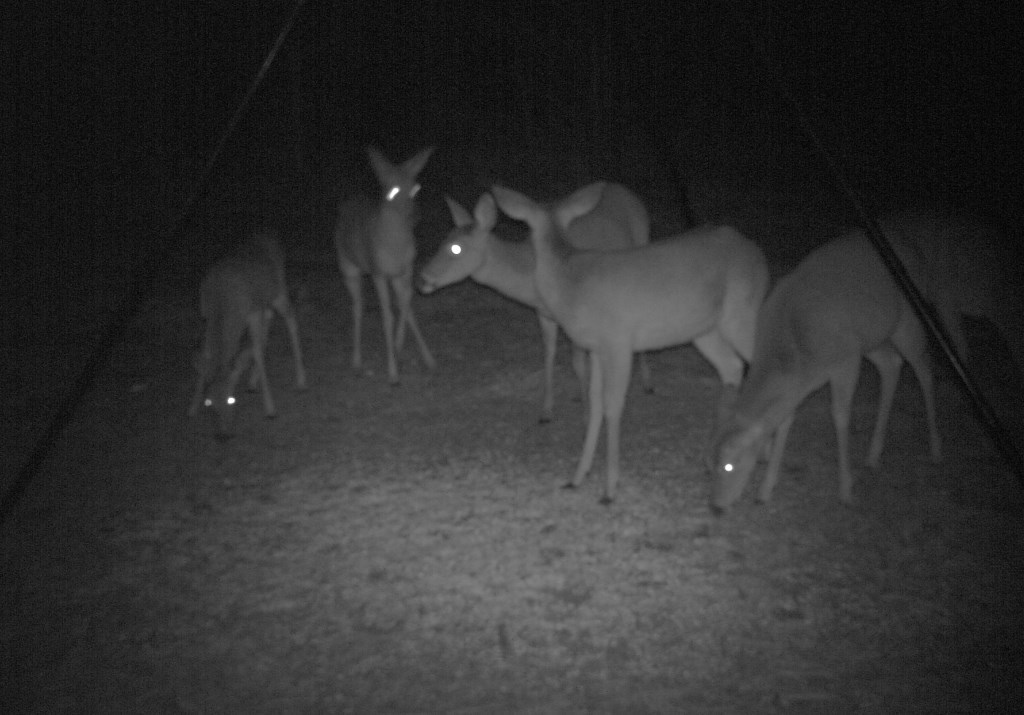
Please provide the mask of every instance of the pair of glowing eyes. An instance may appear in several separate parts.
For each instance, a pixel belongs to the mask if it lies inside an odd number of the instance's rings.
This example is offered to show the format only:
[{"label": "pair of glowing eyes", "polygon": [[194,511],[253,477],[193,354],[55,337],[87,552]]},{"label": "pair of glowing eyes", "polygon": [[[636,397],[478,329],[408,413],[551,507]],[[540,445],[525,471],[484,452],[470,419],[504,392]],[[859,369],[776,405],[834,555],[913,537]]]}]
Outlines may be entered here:
[{"label": "pair of glowing eyes", "polygon": [[[236,398],[233,396],[228,396],[225,401],[227,405],[231,406],[236,403]],[[204,405],[207,407],[211,407],[213,404],[213,400],[207,396],[204,401]]]},{"label": "pair of glowing eyes", "polygon": [[[402,193],[402,187],[398,186],[392,186],[386,194],[387,201],[393,201]],[[420,185],[418,183],[413,185],[409,192],[409,197],[414,199],[420,189]]]}]

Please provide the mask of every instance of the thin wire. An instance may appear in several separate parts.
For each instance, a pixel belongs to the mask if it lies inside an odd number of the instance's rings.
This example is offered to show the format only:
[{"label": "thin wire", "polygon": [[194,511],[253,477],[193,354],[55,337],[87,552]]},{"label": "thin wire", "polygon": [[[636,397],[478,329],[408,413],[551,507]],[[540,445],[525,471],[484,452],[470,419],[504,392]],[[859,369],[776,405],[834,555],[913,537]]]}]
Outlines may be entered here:
[{"label": "thin wire", "polygon": [[[161,247],[154,246],[147,257],[135,270],[124,299],[103,332],[102,336],[58,406],[45,431],[39,439],[7,491],[0,496],[0,527],[5,522],[17,505],[60,435],[70,422],[77,408],[92,385],[98,373],[109,357],[113,347],[123,335],[151,290],[160,264]],[[245,95],[225,129],[182,210],[170,226],[166,236],[172,237],[177,233],[199,196],[228,140],[235,130],[251,99],[255,94],[296,21],[298,14],[308,0],[297,0],[296,4]]]},{"label": "thin wire", "polygon": [[258,90],[284,42],[293,28],[299,13],[308,0],[298,0],[285,24],[278,34],[275,42],[269,51],[257,73],[250,84],[246,93],[238,105],[234,114],[221,134],[218,142],[210,156],[199,179],[195,184],[181,212],[173,225],[172,234],[177,229],[191,211],[193,205],[200,195],[229,139],[233,134],[238,124],[245,113],[252,98]]},{"label": "thin wire", "polygon": [[1019,485],[1024,488],[1024,461],[1009,432],[1000,421],[956,352],[943,324],[936,318],[889,242],[845,176],[834,157],[818,136],[801,104],[792,93],[776,64],[756,43],[746,19],[734,5],[729,4],[733,14],[746,30],[746,36],[754,54],[770,73],[783,98],[789,103],[804,133],[809,137],[818,153],[824,158],[840,189],[857,212],[865,232],[927,330],[934,337],[970,400],[978,416],[1016,477]]}]

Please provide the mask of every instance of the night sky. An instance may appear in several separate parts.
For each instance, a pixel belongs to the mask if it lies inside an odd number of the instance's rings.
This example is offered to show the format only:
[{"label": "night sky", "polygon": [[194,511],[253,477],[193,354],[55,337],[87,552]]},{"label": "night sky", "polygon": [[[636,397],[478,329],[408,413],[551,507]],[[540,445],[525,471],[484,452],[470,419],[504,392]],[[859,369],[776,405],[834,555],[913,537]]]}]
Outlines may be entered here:
[{"label": "night sky", "polygon": [[[773,64],[827,142],[840,156],[860,151],[891,156],[895,170],[935,184],[937,194],[1014,226],[1019,223],[1017,138],[1020,134],[1019,85],[1021,21],[1012,3],[932,2],[889,3],[859,2],[535,2],[528,6],[501,1],[348,3],[309,0],[210,178],[264,181],[287,161],[265,149],[271,145],[312,174],[338,148],[356,153],[371,142],[398,156],[430,143],[450,147],[491,141],[582,148],[656,141],[670,145],[684,177],[690,157],[715,149],[699,143],[707,126],[735,137],[738,151],[757,152],[758,145],[743,146],[752,131],[799,136],[798,124],[774,80]],[[95,260],[98,245],[105,261],[130,263],[153,243],[138,236],[167,236],[208,157],[294,6],[287,2],[205,2],[61,4],[58,12],[24,2],[4,25],[10,159],[4,185],[4,233],[17,266],[38,262],[41,245],[80,260]]]}]

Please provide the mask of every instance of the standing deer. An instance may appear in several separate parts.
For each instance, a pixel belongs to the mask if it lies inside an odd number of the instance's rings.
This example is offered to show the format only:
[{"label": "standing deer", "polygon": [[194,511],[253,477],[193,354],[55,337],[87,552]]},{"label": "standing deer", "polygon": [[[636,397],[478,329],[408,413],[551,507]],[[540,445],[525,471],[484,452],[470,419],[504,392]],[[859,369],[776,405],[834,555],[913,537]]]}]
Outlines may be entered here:
[{"label": "standing deer", "polygon": [[[852,479],[848,457],[850,411],[863,356],[876,366],[881,377],[877,416],[866,463],[873,468],[878,465],[897,382],[904,359],[910,363],[923,391],[932,460],[939,461],[941,453],[932,388],[933,382],[922,325],[867,238],[860,232],[853,232],[818,247],[776,285],[760,310],[753,359],[730,416],[723,424],[716,439],[715,480],[712,508],[719,514],[741,495],[762,449],[773,436],[767,470],[757,498],[766,503],[778,479],[784,445],[797,408],[808,395],[829,382],[831,389],[831,409],[838,449],[840,501],[852,502]],[[903,258],[912,274],[920,266],[920,257],[903,249]]]},{"label": "standing deer", "polygon": [[577,487],[591,468],[602,422],[607,422],[607,477],[601,504],[612,502],[620,473],[620,425],[634,352],[657,349],[691,342],[712,363],[725,386],[737,387],[742,379],[744,363],[752,355],[757,312],[768,286],[768,272],[761,249],[730,227],[705,226],[642,247],[612,251],[576,251],[567,240],[565,232],[574,219],[592,210],[600,199],[605,183],[599,182],[584,187],[548,208],[519,193],[496,185],[492,190],[499,207],[508,215],[527,222],[536,256],[535,283],[541,305],[558,323],[574,343],[590,352],[589,418],[582,452],[575,474],[567,486]]},{"label": "standing deer", "polygon": [[[216,410],[219,422],[218,437],[228,437],[232,424],[235,388],[243,371],[252,364],[250,387],[260,387],[266,417],[276,416],[276,409],[265,371],[265,350],[268,328],[275,311],[281,315],[287,327],[295,364],[297,389],[306,389],[306,377],[294,311],[288,295],[282,251],[275,233],[262,229],[251,239],[211,266],[200,286],[200,312],[205,321],[204,339],[194,361],[199,376],[188,412],[193,417],[204,402]],[[243,336],[248,333],[248,344],[242,345]]]},{"label": "standing deer", "polygon": [[[417,342],[423,362],[431,371],[436,365],[421,333],[411,306],[413,269],[416,252],[414,228],[419,216],[415,200],[420,188],[417,178],[433,151],[432,147],[425,148],[400,165],[393,165],[377,150],[371,147],[367,150],[371,166],[382,188],[382,194],[378,201],[359,195],[340,202],[334,236],[340,270],[352,301],[353,331],[352,368],[358,372],[361,368],[361,336],[363,311],[362,276],[371,275],[380,304],[387,357],[388,380],[393,385],[399,382],[396,354],[402,349],[407,325]],[[389,291],[393,291],[398,307],[398,323],[396,332]]]},{"label": "standing deer", "polygon": [[[557,344],[558,325],[542,308],[534,283],[535,253],[531,243],[504,240],[494,233],[497,212],[493,196],[485,192],[478,201],[472,216],[450,197],[446,198],[455,226],[433,258],[420,272],[419,288],[425,295],[470,276],[475,281],[536,310],[544,347],[544,389],[540,422],[549,422],[553,416],[553,375]],[[567,228],[566,239],[577,249],[608,250],[646,245],[649,241],[650,223],[646,207],[636,195],[621,184],[608,183],[594,210],[575,219]],[[585,352],[573,344],[573,366],[585,395]],[[650,371],[645,357],[642,353],[639,357],[642,385],[650,392]]]}]

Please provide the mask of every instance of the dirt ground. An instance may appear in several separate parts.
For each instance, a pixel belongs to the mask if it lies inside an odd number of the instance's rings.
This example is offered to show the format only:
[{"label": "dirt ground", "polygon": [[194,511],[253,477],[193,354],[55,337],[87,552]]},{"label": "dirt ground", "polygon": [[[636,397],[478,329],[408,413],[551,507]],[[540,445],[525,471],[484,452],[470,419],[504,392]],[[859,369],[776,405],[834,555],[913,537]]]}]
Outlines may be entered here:
[{"label": "dirt ground", "polygon": [[[375,713],[1006,712],[1024,698],[1022,493],[946,372],[937,387],[945,460],[929,462],[920,392],[907,371],[901,380],[881,467],[876,473],[863,466],[877,391],[875,372],[865,368],[854,411],[855,507],[838,503],[834,439],[825,391],[813,395],[799,411],[773,502],[757,506],[751,492],[722,519],[711,516],[705,459],[718,383],[712,370],[691,346],[653,354],[654,395],[632,386],[624,418],[622,484],[612,507],[598,505],[602,479],[595,474],[577,491],[560,490],[578,458],[584,427],[565,340],[560,347],[556,420],[540,426],[541,346],[533,313],[469,282],[416,300],[416,310],[439,367],[427,374],[407,344],[400,387],[387,386],[375,299],[366,321],[366,375],[350,372],[348,300],[323,235],[307,242],[286,233],[289,269],[312,384],[305,394],[292,390],[291,357],[279,322],[272,330],[268,365],[280,416],[265,421],[255,395],[243,399],[236,438],[222,443],[213,439],[212,422],[184,415],[192,380],[189,356],[199,333],[195,266],[167,274],[127,332],[0,534],[0,710],[13,713]],[[800,200],[778,194],[757,209],[762,227],[755,235],[777,268],[800,252],[775,229]],[[638,186],[652,206],[656,236],[673,229],[666,187]],[[437,239],[447,220],[438,193],[426,193],[423,233]],[[752,195],[729,192],[738,207]],[[469,179],[459,200],[473,201]]]}]

